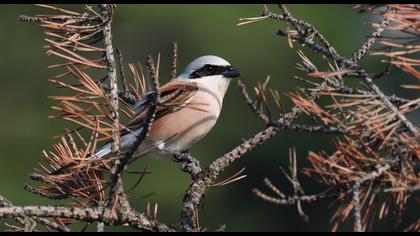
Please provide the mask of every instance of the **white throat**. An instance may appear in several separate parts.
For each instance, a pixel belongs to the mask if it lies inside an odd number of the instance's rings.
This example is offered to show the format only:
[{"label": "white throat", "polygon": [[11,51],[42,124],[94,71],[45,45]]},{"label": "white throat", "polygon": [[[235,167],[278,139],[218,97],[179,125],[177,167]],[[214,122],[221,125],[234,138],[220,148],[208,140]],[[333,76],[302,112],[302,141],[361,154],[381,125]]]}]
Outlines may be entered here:
[{"label": "white throat", "polygon": [[[188,81],[197,83],[199,87],[210,90],[216,94],[222,100],[228,88],[231,79],[225,77],[221,75],[215,75],[213,76],[208,76],[196,79],[188,79]],[[185,79],[182,81],[186,81]]]}]

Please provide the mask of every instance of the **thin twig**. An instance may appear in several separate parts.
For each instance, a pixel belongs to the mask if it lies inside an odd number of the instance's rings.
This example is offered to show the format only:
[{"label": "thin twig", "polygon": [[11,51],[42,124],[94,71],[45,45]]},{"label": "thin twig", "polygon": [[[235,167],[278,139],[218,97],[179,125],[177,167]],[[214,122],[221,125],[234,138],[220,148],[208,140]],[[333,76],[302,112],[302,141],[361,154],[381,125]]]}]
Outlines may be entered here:
[{"label": "thin twig", "polygon": [[244,99],[247,103],[251,110],[253,112],[261,119],[264,124],[268,125],[270,122],[270,118],[266,115],[259,109],[257,107],[248,94],[245,86],[240,79],[239,81],[238,79],[238,84],[240,91],[240,93]]},{"label": "thin twig", "polygon": [[255,189],[252,190],[255,195],[263,200],[271,203],[277,205],[296,205],[298,201],[304,202],[307,203],[313,203],[313,202],[328,198],[335,198],[341,194],[337,193],[323,193],[310,195],[292,196],[285,196],[284,198],[272,197],[266,194],[255,188]]},{"label": "thin twig", "polygon": [[170,79],[172,80],[176,78],[177,74],[177,65],[178,51],[178,47],[176,42],[174,40],[172,43],[172,60],[171,71],[171,75]]},{"label": "thin twig", "polygon": [[325,133],[328,134],[344,134],[348,133],[345,129],[338,127],[330,126],[318,125],[314,126],[314,125],[294,124],[289,124],[277,122],[272,122],[268,125],[277,127],[281,129],[287,130],[291,130],[305,132]]},{"label": "thin twig", "polygon": [[374,92],[375,92],[382,101],[386,107],[395,113],[395,114],[402,123],[407,127],[410,132],[414,134],[415,137],[419,137],[419,133],[417,128],[406,118],[406,116],[401,113],[398,108],[394,106],[388,98],[382,91],[373,81],[366,73],[362,73],[362,78],[366,85]]},{"label": "thin twig", "polygon": [[128,83],[126,79],[125,74],[123,60],[122,54],[118,47],[117,49],[116,47],[116,53],[118,61],[118,71],[120,72],[120,76],[119,78],[121,79],[123,90],[124,93],[128,93],[129,91],[128,87]]},{"label": "thin twig", "polygon": [[[320,41],[331,53],[335,53],[335,50],[328,41],[315,27],[308,23],[302,20],[293,17],[290,13],[287,8],[283,3],[281,7],[284,12],[282,15],[276,14],[272,12],[267,8],[265,8],[262,14],[263,16],[267,16],[273,19],[278,20],[283,20],[290,23],[295,26],[298,31],[301,35],[302,36],[306,38],[307,37],[309,33],[313,33]],[[303,27],[303,33],[302,31],[299,27]]]},{"label": "thin twig", "polygon": [[376,40],[381,34],[384,30],[384,27],[389,24],[389,20],[388,18],[384,18],[380,23],[380,26],[377,28],[376,29],[363,45],[355,52],[350,60],[355,63],[356,63],[362,59],[363,57],[370,49],[375,42]]},{"label": "thin twig", "polygon": [[353,186],[353,201],[352,201],[354,208],[353,206],[354,223],[353,230],[356,232],[362,232],[361,214],[360,197],[360,182],[356,182]]},{"label": "thin twig", "polygon": [[[136,97],[132,92],[128,91],[127,92],[123,90],[119,90],[118,93],[119,98],[125,102],[126,103],[130,105],[136,105],[134,104],[138,101]],[[109,84],[101,84],[102,89],[106,92],[110,92],[110,88]]]}]

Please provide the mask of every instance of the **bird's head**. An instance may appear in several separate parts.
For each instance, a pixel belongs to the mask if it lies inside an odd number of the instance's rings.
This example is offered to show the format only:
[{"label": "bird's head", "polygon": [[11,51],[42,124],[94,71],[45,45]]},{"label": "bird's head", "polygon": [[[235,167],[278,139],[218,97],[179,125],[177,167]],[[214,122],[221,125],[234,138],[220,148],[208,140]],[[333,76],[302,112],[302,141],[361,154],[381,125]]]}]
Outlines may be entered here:
[{"label": "bird's head", "polygon": [[187,80],[202,79],[208,77],[209,79],[212,78],[216,79],[221,78],[229,79],[241,76],[240,72],[236,69],[231,66],[229,62],[217,56],[210,55],[206,55],[196,59],[187,66],[184,70],[179,77],[179,79],[189,79]]}]

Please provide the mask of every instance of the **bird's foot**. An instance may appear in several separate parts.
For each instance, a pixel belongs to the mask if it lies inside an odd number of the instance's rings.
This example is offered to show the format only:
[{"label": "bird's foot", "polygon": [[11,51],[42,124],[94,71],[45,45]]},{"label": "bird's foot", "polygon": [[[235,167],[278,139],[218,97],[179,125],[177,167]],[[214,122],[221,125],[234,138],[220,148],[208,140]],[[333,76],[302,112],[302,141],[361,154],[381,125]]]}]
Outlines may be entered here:
[{"label": "bird's foot", "polygon": [[185,172],[189,173],[191,175],[192,179],[197,179],[199,175],[200,175],[202,171],[199,161],[193,157],[192,157],[188,151],[185,152],[177,153],[176,152],[173,156],[173,160],[178,163],[181,163],[181,169]]}]

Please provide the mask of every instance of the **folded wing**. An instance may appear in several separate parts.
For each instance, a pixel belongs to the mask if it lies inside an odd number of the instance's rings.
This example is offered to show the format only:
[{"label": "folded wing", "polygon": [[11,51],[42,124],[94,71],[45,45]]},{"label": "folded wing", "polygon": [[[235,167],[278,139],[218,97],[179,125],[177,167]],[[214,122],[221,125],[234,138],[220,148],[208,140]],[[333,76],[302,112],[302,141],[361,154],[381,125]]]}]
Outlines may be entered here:
[{"label": "folded wing", "polygon": [[[191,100],[198,90],[198,85],[194,82],[187,82],[176,80],[171,81],[160,88],[161,95],[158,104],[155,120],[156,120],[169,113],[175,112],[187,105]],[[144,121],[148,112],[150,102],[154,95],[154,91],[144,95],[143,99],[134,106],[137,112],[121,132],[121,149],[124,150],[128,148],[140,131],[142,126],[144,125]],[[109,141],[96,151],[95,155],[97,160],[98,159],[105,157],[111,153],[111,141]]]}]

